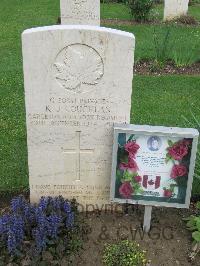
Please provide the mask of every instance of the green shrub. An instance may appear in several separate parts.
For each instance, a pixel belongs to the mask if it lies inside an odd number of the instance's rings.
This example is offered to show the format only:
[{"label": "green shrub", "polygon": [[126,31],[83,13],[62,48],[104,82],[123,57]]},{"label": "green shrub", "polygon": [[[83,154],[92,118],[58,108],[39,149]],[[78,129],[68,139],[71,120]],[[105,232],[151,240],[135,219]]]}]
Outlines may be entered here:
[{"label": "green shrub", "polygon": [[189,0],[189,6],[197,4],[200,4],[200,0]]},{"label": "green shrub", "polygon": [[103,261],[104,265],[109,266],[139,266],[146,265],[145,251],[141,251],[139,245],[134,242],[131,242],[127,240],[124,240],[116,244],[107,244],[105,247],[103,254]]},{"label": "green shrub", "polygon": [[135,20],[139,22],[146,21],[148,20],[150,12],[153,7],[154,2],[152,1],[154,0],[129,0],[128,3],[129,8],[132,15],[135,19]]}]

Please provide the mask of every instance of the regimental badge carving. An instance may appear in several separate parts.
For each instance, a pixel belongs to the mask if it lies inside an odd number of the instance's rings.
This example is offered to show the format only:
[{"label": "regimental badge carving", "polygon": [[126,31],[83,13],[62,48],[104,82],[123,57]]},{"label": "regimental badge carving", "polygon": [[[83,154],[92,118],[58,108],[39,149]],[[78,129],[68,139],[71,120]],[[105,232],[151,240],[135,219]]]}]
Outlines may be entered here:
[{"label": "regimental badge carving", "polygon": [[104,76],[104,68],[103,61],[101,57],[97,51],[93,48],[89,46],[81,44],[73,44],[66,47],[57,55],[56,60],[54,64],[55,73],[55,77],[58,83],[65,89],[74,93],[82,93],[87,92],[93,89],[95,89],[95,85],[99,83],[100,79]]}]

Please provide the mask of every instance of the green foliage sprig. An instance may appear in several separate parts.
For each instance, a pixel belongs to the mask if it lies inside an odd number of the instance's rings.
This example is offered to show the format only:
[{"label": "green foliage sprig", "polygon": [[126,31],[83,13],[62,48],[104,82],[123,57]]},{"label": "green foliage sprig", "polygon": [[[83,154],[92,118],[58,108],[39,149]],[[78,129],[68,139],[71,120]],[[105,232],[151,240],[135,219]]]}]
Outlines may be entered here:
[{"label": "green foliage sprig", "polygon": [[190,49],[187,48],[189,47],[185,47],[184,44],[179,44],[179,45],[175,47],[174,52],[173,50],[172,58],[174,62],[176,67],[183,67],[190,66],[195,63],[199,61],[200,59],[200,48],[198,47],[190,47]]},{"label": "green foliage sprig", "polygon": [[154,0],[129,0],[128,3],[128,5],[130,9],[130,11],[135,20],[139,22],[146,21],[148,20],[150,12],[153,7],[154,2],[152,1]]},{"label": "green foliage sprig", "polygon": [[167,26],[169,27],[164,28],[160,28],[160,30],[159,30],[154,27],[154,31],[153,35],[155,55],[155,64],[160,68],[162,68],[166,63],[166,62],[169,58],[169,52],[171,48],[170,38],[171,36],[171,27]]},{"label": "green foliage sprig", "polygon": [[187,218],[188,223],[187,221],[187,226],[189,230],[193,232],[192,235],[192,236],[194,240],[195,241],[199,243],[200,243],[200,216],[192,216],[194,215],[190,216],[191,217]]},{"label": "green foliage sprig", "polygon": [[[187,226],[188,230],[192,231],[192,237],[194,241],[194,245],[192,253],[190,254],[190,258],[193,260],[195,257],[200,251],[200,214],[196,214],[198,215],[192,215],[189,217],[182,220],[188,221],[187,222]],[[200,210],[200,202],[197,202],[196,207],[196,208]]]}]

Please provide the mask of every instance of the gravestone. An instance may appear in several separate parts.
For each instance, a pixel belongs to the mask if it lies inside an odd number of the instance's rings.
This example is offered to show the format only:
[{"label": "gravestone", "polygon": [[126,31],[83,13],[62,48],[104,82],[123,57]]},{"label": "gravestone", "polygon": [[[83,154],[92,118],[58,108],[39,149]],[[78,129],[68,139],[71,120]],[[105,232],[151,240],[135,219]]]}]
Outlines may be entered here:
[{"label": "gravestone", "polygon": [[183,15],[187,15],[188,9],[189,0],[165,0],[164,15],[164,20],[171,20],[175,18],[179,17]]},{"label": "gravestone", "polygon": [[129,123],[130,117],[133,67],[134,36],[130,33],[94,26],[66,25],[51,26],[25,30],[22,35],[24,76],[25,88],[26,112],[28,148],[30,195],[32,202],[37,202],[41,196],[55,196],[62,195],[66,198],[76,198],[81,205],[91,204],[100,206],[109,202],[111,170],[113,135],[113,123]]},{"label": "gravestone", "polygon": [[61,16],[61,24],[65,24],[70,25],[70,24],[89,25],[94,25],[99,26],[100,24],[100,1],[98,0],[61,0],[60,2]]}]

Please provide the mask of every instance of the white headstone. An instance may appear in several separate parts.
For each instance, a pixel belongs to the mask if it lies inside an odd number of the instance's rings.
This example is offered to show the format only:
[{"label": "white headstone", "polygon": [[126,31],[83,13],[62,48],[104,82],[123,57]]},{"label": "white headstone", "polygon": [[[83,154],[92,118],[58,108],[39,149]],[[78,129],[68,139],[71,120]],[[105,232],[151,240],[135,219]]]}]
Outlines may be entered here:
[{"label": "white headstone", "polygon": [[36,202],[42,196],[49,195],[53,196],[62,195],[67,198],[75,198],[82,204],[102,204],[109,203],[113,136],[113,123],[125,123],[130,121],[134,47],[134,38],[132,34],[116,30],[91,26],[67,26],[62,25],[25,30],[22,36],[26,110],[28,146],[29,173],[31,201]]},{"label": "white headstone", "polygon": [[183,15],[186,15],[188,11],[188,8],[189,0],[165,0],[164,15],[164,20],[171,20],[175,18],[179,17]]},{"label": "white headstone", "polygon": [[100,0],[61,0],[60,2],[61,16],[61,24],[65,24],[68,25],[72,24],[81,25],[94,25],[99,26],[100,24]]}]

